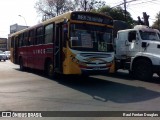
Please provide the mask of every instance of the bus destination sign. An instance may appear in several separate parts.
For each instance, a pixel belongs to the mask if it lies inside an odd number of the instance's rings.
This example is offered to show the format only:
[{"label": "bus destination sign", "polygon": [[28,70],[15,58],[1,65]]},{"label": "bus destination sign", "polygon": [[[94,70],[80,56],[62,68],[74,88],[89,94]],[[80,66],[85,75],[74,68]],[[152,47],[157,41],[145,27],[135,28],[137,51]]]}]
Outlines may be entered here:
[{"label": "bus destination sign", "polygon": [[85,21],[96,22],[103,23],[103,19],[99,17],[97,17],[86,15],[77,15],[77,19],[80,20]]},{"label": "bus destination sign", "polygon": [[112,19],[106,17],[101,15],[96,15],[96,17],[94,13],[94,15],[90,13],[80,13],[76,12],[78,13],[73,13],[71,17],[72,21],[73,20],[88,21],[89,22],[95,22],[104,24],[113,25]]}]

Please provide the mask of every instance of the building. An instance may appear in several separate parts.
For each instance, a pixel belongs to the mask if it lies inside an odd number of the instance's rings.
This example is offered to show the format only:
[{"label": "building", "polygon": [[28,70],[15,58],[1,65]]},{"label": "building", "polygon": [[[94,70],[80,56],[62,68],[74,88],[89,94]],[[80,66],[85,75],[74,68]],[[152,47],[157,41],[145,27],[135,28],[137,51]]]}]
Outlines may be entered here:
[{"label": "building", "polygon": [[8,50],[7,45],[8,47],[7,42],[7,38],[0,38],[0,49],[1,51],[5,51]]},{"label": "building", "polygon": [[16,24],[14,24],[10,26],[10,34],[14,33],[21,30],[28,28],[30,26],[24,26]]},{"label": "building", "polygon": [[[28,28],[30,26],[24,26],[16,24],[12,24],[14,25],[10,25],[10,34],[9,33],[8,38],[9,38],[11,34],[12,34],[21,30]],[[11,44],[11,43],[10,39],[8,39],[8,41],[7,40],[8,45],[7,43],[7,48],[9,51]]]}]

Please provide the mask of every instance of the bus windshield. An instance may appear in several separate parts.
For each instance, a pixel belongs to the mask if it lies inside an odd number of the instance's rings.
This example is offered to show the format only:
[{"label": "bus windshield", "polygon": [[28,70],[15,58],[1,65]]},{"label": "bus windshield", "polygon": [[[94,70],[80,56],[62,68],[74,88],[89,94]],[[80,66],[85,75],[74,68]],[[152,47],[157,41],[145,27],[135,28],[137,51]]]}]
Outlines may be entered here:
[{"label": "bus windshield", "polygon": [[149,40],[158,41],[159,39],[156,33],[156,32],[142,31],[140,29],[140,35],[142,40]]},{"label": "bus windshield", "polygon": [[85,51],[102,52],[108,52],[113,51],[112,40],[112,29],[105,26],[101,26],[91,25],[83,23],[84,24],[71,24],[70,29],[71,27],[70,38],[70,45],[72,49],[77,50]]}]

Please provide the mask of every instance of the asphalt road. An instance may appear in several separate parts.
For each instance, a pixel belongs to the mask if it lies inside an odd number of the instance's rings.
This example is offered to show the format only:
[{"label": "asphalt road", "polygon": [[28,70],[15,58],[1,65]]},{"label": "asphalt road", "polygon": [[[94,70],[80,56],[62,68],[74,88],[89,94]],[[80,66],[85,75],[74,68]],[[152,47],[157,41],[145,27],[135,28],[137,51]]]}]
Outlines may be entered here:
[{"label": "asphalt road", "polygon": [[[19,70],[19,66],[12,64],[9,60],[5,62],[0,62],[0,111],[98,111],[156,111],[160,111],[160,79],[155,75],[151,81],[145,81],[135,80],[131,78],[126,71],[120,71],[116,74],[100,75],[95,76],[91,76],[88,78],[83,78],[79,76],[60,77],[59,79],[53,80],[48,78],[43,75],[43,72],[34,70],[30,70],[23,72]],[[93,116],[94,117],[88,118],[85,117],[85,119],[100,120],[107,119],[101,117],[101,118]],[[117,117],[117,119],[124,119],[126,118],[121,118]],[[75,118],[73,117],[68,119],[71,120]],[[63,117],[62,119],[67,119],[69,118]],[[106,118],[109,119],[115,119],[113,118]],[[82,118],[76,118],[77,120]],[[55,120],[60,118],[54,118]],[[144,119],[150,119],[149,117]],[[53,119],[53,118],[48,118],[47,119]]]}]

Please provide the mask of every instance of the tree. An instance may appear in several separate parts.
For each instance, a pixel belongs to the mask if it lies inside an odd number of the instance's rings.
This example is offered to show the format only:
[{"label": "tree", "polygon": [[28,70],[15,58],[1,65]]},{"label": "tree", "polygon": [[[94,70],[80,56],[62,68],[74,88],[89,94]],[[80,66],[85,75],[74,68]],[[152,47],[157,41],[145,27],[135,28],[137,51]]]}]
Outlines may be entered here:
[{"label": "tree", "polygon": [[105,5],[105,2],[100,0],[74,0],[75,5],[78,6],[78,10],[87,11],[91,11],[91,10],[100,8]]},{"label": "tree", "polygon": [[44,20],[46,20],[47,19],[58,15],[71,10],[73,11],[76,10],[89,11],[98,9],[105,5],[105,2],[100,0],[38,0],[35,5],[35,9],[36,8],[38,13],[43,16],[44,16]]},{"label": "tree", "polygon": [[74,6],[73,5],[71,0],[38,0],[35,5],[35,9],[36,8],[38,13],[44,15],[45,17],[45,19],[47,19],[55,16],[65,12],[73,9]]},{"label": "tree", "polygon": [[153,23],[152,27],[160,30],[160,12],[158,13],[157,13],[155,22]]},{"label": "tree", "polygon": [[126,12],[126,19],[125,16],[125,11],[120,7],[112,8],[109,6],[105,6],[103,7],[98,9],[96,12],[110,15],[114,20],[121,20],[126,22],[131,26],[134,22],[133,18],[132,18],[130,13],[127,11]]}]

